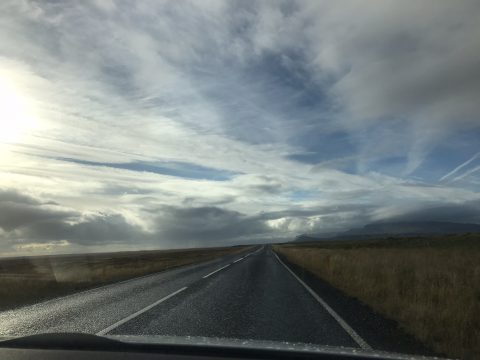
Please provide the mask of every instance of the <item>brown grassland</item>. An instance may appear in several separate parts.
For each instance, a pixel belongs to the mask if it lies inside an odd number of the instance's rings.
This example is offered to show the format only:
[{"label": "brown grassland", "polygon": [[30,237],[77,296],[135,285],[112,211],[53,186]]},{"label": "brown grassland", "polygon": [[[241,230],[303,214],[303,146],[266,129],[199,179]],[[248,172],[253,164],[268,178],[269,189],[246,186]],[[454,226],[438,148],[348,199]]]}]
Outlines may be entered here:
[{"label": "brown grassland", "polygon": [[386,317],[395,320],[405,330],[438,352],[449,356],[472,359],[476,358],[480,359],[480,234],[465,234],[430,237],[377,239],[378,240],[326,241],[314,243],[277,245],[273,248],[289,261],[298,265],[333,285],[345,293],[358,299]]},{"label": "brown grassland", "polygon": [[0,259],[0,310],[3,310],[82,290],[161,271],[170,268],[210,260],[225,255],[245,250],[248,247],[233,247],[229,248],[196,249],[182,250],[148,251],[69,255],[39,256]]}]

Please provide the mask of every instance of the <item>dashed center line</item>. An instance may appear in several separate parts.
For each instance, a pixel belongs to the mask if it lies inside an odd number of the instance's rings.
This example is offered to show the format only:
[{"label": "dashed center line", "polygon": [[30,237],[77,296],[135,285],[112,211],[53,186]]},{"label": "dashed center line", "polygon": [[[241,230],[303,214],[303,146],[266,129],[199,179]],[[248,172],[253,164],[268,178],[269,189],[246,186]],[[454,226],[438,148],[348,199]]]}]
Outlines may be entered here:
[{"label": "dashed center line", "polygon": [[[179,293],[187,289],[189,287],[184,287],[160,299],[138,311],[122,319],[102,330],[96,333],[96,335],[104,335],[116,328],[138,316]],[[234,263],[241,261],[253,253],[250,253],[245,256],[236,260],[232,263],[226,265],[202,277],[205,278],[204,279],[226,268]]]},{"label": "dashed center line", "polygon": [[203,277],[203,278],[207,278],[212,275],[226,268],[232,264],[228,264],[224,266],[204,276]]},{"label": "dashed center line", "polygon": [[123,324],[132,319],[149,310],[168,299],[183,291],[187,289],[187,287],[184,287],[168,295],[153,303],[134,313],[113,324],[106,328],[96,333],[96,335],[104,335]]}]

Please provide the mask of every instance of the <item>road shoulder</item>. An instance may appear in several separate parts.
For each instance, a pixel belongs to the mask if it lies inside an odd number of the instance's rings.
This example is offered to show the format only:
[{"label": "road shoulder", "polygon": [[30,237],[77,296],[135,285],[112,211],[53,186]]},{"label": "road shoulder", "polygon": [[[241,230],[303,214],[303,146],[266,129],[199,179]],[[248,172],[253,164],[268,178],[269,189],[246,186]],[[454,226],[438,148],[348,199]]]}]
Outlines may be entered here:
[{"label": "road shoulder", "polygon": [[283,256],[277,253],[283,262],[301,279],[313,290],[359,334],[373,349],[394,352],[430,356],[439,356],[419,341],[401,329],[395,321],[386,318],[358,300],[347,295],[338,289],[299,266],[290,262]]}]

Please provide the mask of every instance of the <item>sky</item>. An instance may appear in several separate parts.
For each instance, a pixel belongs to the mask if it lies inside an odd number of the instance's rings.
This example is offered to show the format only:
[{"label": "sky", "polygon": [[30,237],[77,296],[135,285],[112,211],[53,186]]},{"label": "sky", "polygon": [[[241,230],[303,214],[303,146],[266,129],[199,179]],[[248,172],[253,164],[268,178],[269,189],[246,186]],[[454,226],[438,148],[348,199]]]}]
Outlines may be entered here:
[{"label": "sky", "polygon": [[50,1],[2,0],[0,8],[0,256],[58,253],[219,246],[289,240],[300,234],[332,234],[374,222],[423,220],[480,223],[480,5],[479,1],[414,0],[400,1],[204,1]]}]

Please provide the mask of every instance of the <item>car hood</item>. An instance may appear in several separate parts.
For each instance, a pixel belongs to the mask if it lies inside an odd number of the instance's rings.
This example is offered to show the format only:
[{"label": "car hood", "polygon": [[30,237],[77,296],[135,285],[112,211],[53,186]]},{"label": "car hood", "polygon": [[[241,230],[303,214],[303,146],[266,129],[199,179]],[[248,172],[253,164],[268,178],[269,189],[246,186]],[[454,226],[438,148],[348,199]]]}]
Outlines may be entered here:
[{"label": "car hood", "polygon": [[232,352],[245,350],[259,352],[284,352],[316,355],[347,355],[361,358],[402,360],[431,359],[446,359],[444,358],[395,353],[373,350],[365,350],[357,348],[320,345],[307,343],[284,342],[280,341],[238,339],[190,336],[137,335],[106,335],[102,336],[80,333],[46,333],[20,337],[0,337],[0,347],[33,348],[92,350],[112,350],[133,349],[138,350],[156,348],[160,349],[168,348],[183,351],[195,351],[195,349]]}]

